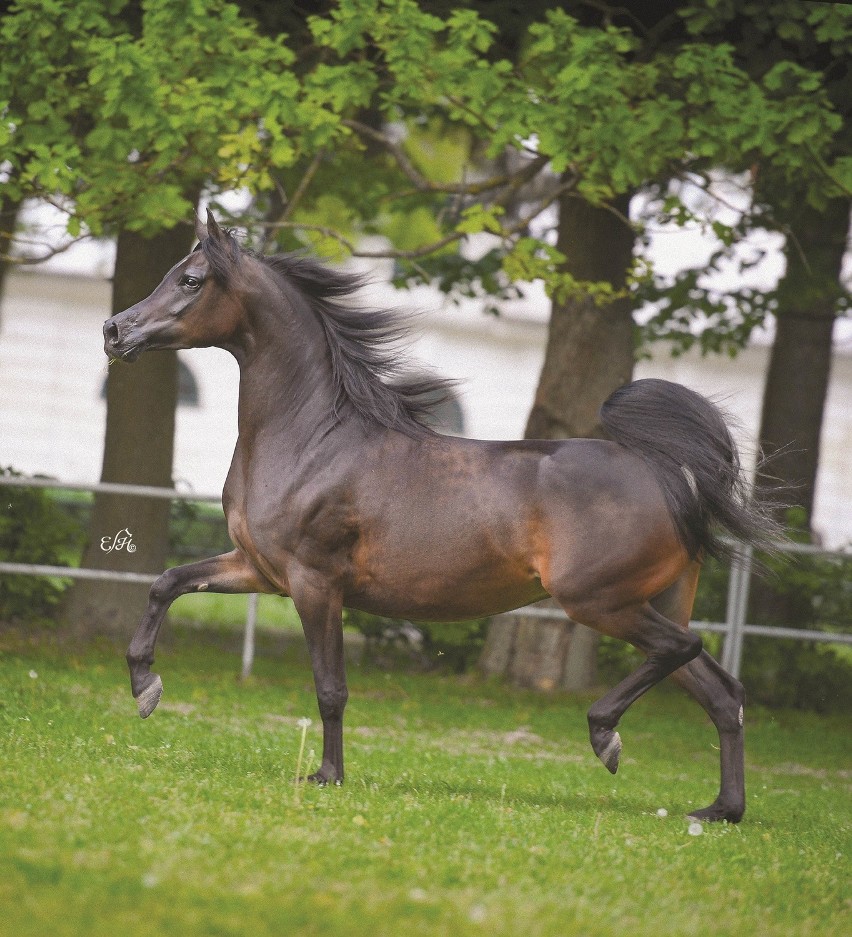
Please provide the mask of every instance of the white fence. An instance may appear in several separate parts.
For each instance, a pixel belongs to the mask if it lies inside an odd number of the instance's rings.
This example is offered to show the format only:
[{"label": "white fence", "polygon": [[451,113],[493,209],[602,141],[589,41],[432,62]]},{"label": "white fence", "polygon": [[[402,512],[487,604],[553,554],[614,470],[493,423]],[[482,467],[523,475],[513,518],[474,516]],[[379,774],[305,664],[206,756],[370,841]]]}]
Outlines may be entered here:
[{"label": "white fence", "polygon": [[[737,546],[732,563],[727,598],[725,622],[691,621],[691,627],[698,631],[721,633],[724,637],[721,665],[731,674],[738,677],[741,669],[744,638],[749,635],[798,640],[852,644],[852,634],[749,624],[746,619],[752,567],[753,550],[749,545]],[[217,503],[221,501],[221,495],[195,494],[168,488],[110,483],[69,483],[38,477],[0,476],[0,486],[29,487],[129,495],[195,502]],[[28,575],[131,582],[149,584],[155,581],[157,575],[48,565],[0,562],[0,575]],[[248,677],[253,664],[258,595],[253,593],[249,597],[243,644],[242,675]],[[815,554],[852,560],[852,551],[826,551],[809,544],[783,543],[778,545],[779,551],[797,554]],[[563,611],[555,609],[529,607],[517,610],[516,614],[557,619],[568,618]]]}]

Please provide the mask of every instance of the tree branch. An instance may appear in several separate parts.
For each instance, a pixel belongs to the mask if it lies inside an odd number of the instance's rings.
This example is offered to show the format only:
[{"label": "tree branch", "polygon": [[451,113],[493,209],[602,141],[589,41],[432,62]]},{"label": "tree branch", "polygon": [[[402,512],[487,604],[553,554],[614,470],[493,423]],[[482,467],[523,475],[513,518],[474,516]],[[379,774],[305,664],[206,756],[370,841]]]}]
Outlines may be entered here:
[{"label": "tree branch", "polygon": [[391,154],[401,171],[412,183],[416,192],[423,192],[468,195],[478,195],[508,185],[516,188],[533,178],[549,161],[549,157],[539,154],[520,170],[514,173],[506,173],[477,182],[461,183],[436,183],[429,180],[419,172],[401,146],[381,132],[370,126],[354,119],[346,119],[342,123],[350,129],[380,144]]},{"label": "tree branch", "polygon": [[419,248],[410,250],[388,249],[376,251],[368,251],[360,250],[346,237],[334,229],[327,226],[289,221],[266,222],[263,226],[273,229],[286,229],[299,230],[319,233],[336,241],[353,257],[372,259],[392,259],[415,260],[435,252],[467,236],[466,233],[452,232],[437,241]]},{"label": "tree branch", "polygon": [[[467,232],[454,231],[427,245],[409,250],[390,248],[379,250],[361,250],[349,239],[336,230],[327,226],[283,220],[268,222],[262,226],[273,230],[282,228],[316,232],[337,242],[353,257],[368,259],[390,259],[414,261],[434,253],[469,236]],[[546,210],[563,195],[575,187],[579,177],[575,176],[553,189],[547,198],[536,205],[534,209],[521,217],[513,224],[494,233],[504,240],[508,240],[527,228],[532,221]]]},{"label": "tree branch", "polygon": [[837,178],[832,172],[830,168],[816,151],[810,143],[806,141],[805,146],[808,152],[811,156],[815,164],[826,179],[833,183],[840,191],[844,195],[848,197],[852,197],[852,190]]},{"label": "tree branch", "polygon": [[[76,244],[93,237],[90,233],[77,237],[60,246],[48,248],[48,252],[41,256],[37,257],[14,255],[7,253],[0,254],[0,262],[7,263],[14,266],[30,266],[45,262],[55,256],[63,253]],[[23,240],[18,236],[14,241],[18,244],[27,244],[31,246],[46,246],[42,240]]]},{"label": "tree branch", "polygon": [[283,222],[289,219],[303,197],[310,185],[320,165],[326,154],[326,150],[323,146],[317,152],[302,177],[292,197],[287,201],[283,212],[279,220]]}]

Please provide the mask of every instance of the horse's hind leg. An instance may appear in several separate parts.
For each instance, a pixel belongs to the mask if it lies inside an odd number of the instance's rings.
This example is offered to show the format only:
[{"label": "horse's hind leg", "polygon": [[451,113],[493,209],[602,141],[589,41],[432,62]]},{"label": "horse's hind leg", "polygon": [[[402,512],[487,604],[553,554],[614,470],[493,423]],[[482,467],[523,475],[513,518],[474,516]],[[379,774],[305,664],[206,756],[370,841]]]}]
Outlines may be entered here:
[{"label": "horse's hind leg", "polygon": [[126,657],[130,671],[132,692],[137,703],[140,716],[145,719],[156,708],[162,693],[162,681],[159,675],[151,672],[157,635],[170,605],[179,596],[189,592],[206,591],[223,593],[271,592],[270,584],[261,577],[239,550],[221,556],[166,570],[151,586],[148,604],[131,642]]},{"label": "horse's hind leg", "polygon": [[745,808],[743,709],[746,694],[741,683],[725,671],[705,650],[700,656],[671,675],[706,711],[718,730],[720,742],[720,791],[715,801],[707,807],[689,814],[696,819],[713,821],[722,820],[737,822],[742,818]]},{"label": "horse's hind leg", "polygon": [[[687,691],[707,712],[717,729],[720,741],[721,783],[719,795],[709,807],[693,812],[691,816],[704,820],[726,820],[737,823],[742,817],[745,809],[743,712],[745,692],[741,683],[725,671],[705,650],[699,656],[672,674],[673,679]],[[689,623],[700,566],[695,564],[673,587],[651,600],[653,606],[660,612],[685,627]]]},{"label": "horse's hind leg", "polygon": [[574,618],[609,635],[628,641],[647,655],[646,660],[632,673],[593,705],[588,712],[590,739],[594,751],[612,774],[617,771],[622,745],[620,737],[615,729],[624,713],[637,699],[667,676],[700,654],[702,647],[700,636],[680,627],[659,613],[647,602],[640,607],[623,610],[596,620],[569,613]]},{"label": "horse's hind leg", "polygon": [[[618,767],[622,746],[620,735],[615,729],[627,708],[649,689],[673,672],[693,659],[702,651],[701,639],[684,626],[679,617],[674,619],[648,602],[637,605],[620,605],[616,599],[605,600],[599,596],[580,603],[575,597],[562,597],[557,589],[550,589],[551,594],[559,600],[569,617],[602,633],[631,643],[646,655],[646,660],[632,673],[593,705],[588,712],[589,729],[592,748],[609,771],[614,774]],[[667,592],[677,599],[676,605],[689,605],[686,615],[687,623],[697,580],[698,565],[693,563]]]}]

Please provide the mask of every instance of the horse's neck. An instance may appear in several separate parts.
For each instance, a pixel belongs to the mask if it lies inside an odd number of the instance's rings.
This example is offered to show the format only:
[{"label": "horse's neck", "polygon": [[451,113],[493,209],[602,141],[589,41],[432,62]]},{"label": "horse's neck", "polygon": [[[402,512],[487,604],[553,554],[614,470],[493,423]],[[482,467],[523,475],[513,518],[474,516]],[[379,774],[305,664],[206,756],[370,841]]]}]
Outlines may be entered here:
[{"label": "horse's neck", "polygon": [[335,421],[335,391],[330,361],[323,337],[316,332],[295,330],[289,335],[273,320],[266,328],[258,328],[236,356],[240,369],[240,378],[238,410],[239,446],[252,447],[258,438],[281,440],[280,450],[297,451],[328,435]]}]

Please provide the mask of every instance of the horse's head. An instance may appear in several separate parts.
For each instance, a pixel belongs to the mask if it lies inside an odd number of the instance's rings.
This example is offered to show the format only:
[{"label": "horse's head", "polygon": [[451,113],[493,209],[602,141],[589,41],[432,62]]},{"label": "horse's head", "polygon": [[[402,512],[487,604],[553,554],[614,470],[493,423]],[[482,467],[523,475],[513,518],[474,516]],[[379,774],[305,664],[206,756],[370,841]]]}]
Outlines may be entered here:
[{"label": "horse's head", "polygon": [[209,210],[206,227],[199,222],[195,228],[201,245],[171,269],[156,289],[144,300],[106,320],[103,328],[105,353],[111,357],[133,362],[146,350],[176,349],[225,344],[238,326],[243,313],[241,305],[233,294],[225,288],[226,268],[236,266],[240,258],[238,246],[232,237],[221,230]]}]

